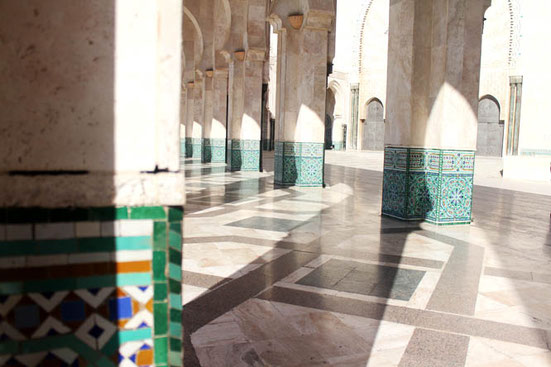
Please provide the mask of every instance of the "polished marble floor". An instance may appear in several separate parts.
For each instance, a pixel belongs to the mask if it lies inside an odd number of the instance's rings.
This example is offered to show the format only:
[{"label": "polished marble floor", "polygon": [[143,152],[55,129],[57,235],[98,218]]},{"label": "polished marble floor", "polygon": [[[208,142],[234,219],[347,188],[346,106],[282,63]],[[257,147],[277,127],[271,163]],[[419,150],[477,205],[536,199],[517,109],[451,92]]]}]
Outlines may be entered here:
[{"label": "polished marble floor", "polygon": [[[325,189],[299,188],[274,189],[271,154],[264,154],[264,173],[227,173],[223,165],[203,165],[192,159],[185,163],[188,195],[184,221],[184,300],[185,366],[468,366],[551,366],[551,196],[504,189],[507,185],[475,185],[472,224],[460,226],[436,226],[424,223],[407,223],[380,216],[382,174],[377,156],[328,152]],[[484,171],[474,173],[483,179],[488,170]]]}]

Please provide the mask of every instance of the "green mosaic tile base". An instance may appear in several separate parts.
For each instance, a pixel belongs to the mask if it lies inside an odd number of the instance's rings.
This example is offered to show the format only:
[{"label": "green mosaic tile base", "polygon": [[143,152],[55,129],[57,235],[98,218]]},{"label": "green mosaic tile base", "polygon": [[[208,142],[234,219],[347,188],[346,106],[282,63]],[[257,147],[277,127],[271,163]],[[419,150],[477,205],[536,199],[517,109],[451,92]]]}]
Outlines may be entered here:
[{"label": "green mosaic tile base", "polygon": [[180,164],[181,166],[184,162],[186,158],[186,139],[180,139]]},{"label": "green mosaic tile base", "polygon": [[226,159],[226,139],[212,139],[206,138],[203,139],[201,159],[202,163],[225,163]]},{"label": "green mosaic tile base", "polygon": [[192,146],[192,138],[186,137],[185,140],[185,148],[184,150],[185,154],[185,158],[192,158],[193,151]]},{"label": "green mosaic tile base", "polygon": [[194,158],[201,158],[203,146],[203,142],[201,138],[191,138],[191,147],[190,145],[191,151],[191,157]]},{"label": "green mosaic tile base", "polygon": [[340,141],[341,142],[333,142],[333,146],[334,146],[333,150],[340,151],[344,150],[344,142]]},{"label": "green mosaic tile base", "polygon": [[[0,360],[2,365],[31,365],[77,365],[114,366],[141,358],[159,366],[183,366],[181,315],[182,311],[181,280],[183,207],[114,207],[57,209],[35,208],[0,208],[0,224],[28,228],[30,235],[26,239],[0,241],[0,313],[9,329],[0,328]],[[132,226],[132,220],[140,220],[140,229],[144,220],[151,224],[146,235],[110,237],[103,234],[118,223]],[[19,267],[4,268],[13,259],[24,258],[33,256],[33,264],[24,261]],[[139,343],[137,352],[127,353],[126,343]],[[82,233],[82,228],[97,228],[96,232]],[[125,256],[120,256],[119,251],[124,251]],[[72,352],[60,352],[64,348]]]},{"label": "green mosaic tile base", "polygon": [[234,139],[232,140],[228,140],[228,159],[229,169],[232,171],[260,171],[260,140],[242,140]]},{"label": "green mosaic tile base", "polygon": [[324,183],[324,143],[286,142],[275,141],[274,164],[274,180],[276,185],[287,186],[322,187]]},{"label": "green mosaic tile base", "polygon": [[431,149],[399,147],[386,147],[384,162],[382,214],[405,220],[424,220],[437,224],[465,224],[471,222],[472,195],[475,151]]}]

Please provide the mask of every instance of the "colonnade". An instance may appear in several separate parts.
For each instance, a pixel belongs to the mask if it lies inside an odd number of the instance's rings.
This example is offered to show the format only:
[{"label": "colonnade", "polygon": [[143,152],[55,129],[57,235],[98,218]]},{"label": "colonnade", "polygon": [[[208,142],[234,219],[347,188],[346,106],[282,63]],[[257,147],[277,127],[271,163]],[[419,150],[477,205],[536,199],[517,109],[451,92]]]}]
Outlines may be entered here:
[{"label": "colonnade", "polygon": [[[185,175],[179,163],[182,145],[186,156],[200,158],[204,162],[226,162],[231,170],[260,170],[263,68],[267,56],[267,20],[278,34],[275,184],[322,187],[324,167],[324,128],[327,70],[333,55],[335,5],[333,0],[274,0],[66,1],[52,3],[40,0],[0,1],[0,57],[0,122],[0,313],[3,319],[0,347],[0,364],[38,365],[47,354],[70,364],[80,357],[82,364],[113,365],[124,359],[142,358],[157,366],[182,366],[182,219],[185,200]],[[402,0],[391,5],[383,214],[405,219],[427,219],[439,223],[464,223],[470,220],[473,160],[476,141],[476,111],[482,18],[486,0]]]}]

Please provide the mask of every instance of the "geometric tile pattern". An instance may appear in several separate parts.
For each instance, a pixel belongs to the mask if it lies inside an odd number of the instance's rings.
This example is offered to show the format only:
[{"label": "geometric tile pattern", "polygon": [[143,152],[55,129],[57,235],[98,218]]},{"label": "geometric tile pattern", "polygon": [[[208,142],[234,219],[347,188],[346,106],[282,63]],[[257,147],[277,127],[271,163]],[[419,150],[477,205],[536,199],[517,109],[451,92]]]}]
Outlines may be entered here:
[{"label": "geometric tile pattern", "polygon": [[[144,366],[182,366],[181,287],[181,267],[182,207],[125,207],[124,208],[32,209],[10,208],[0,209],[0,218],[4,219],[3,223],[23,224],[40,228],[62,222],[68,233],[59,233],[50,240],[36,239],[0,242],[0,335],[0,363],[7,366],[64,366],[105,365]],[[124,236],[120,233],[101,235],[76,236],[76,228],[84,222],[108,223],[113,227],[137,219],[142,226],[147,221],[153,225],[150,235]],[[21,267],[6,267],[9,262],[4,259],[25,258]]]},{"label": "geometric tile pattern", "polygon": [[324,182],[324,161],[325,155],[323,143],[288,142],[275,141],[274,164],[274,180],[276,185],[285,186],[322,187]]},{"label": "geometric tile pattern", "polygon": [[475,152],[466,150],[453,150],[395,147],[385,147],[384,164],[382,214],[405,220],[424,220],[437,224],[463,224],[471,222],[472,195]]},{"label": "geometric tile pattern", "polygon": [[193,151],[192,146],[192,138],[186,137],[185,140],[185,148],[184,150],[185,154],[185,158],[192,158]]},{"label": "geometric tile pattern", "polygon": [[230,171],[260,171],[260,140],[250,140],[234,139],[227,142],[229,156],[228,158]]},{"label": "geometric tile pattern", "polygon": [[201,162],[204,163],[225,163],[226,145],[226,139],[216,139],[204,138],[203,140]]}]

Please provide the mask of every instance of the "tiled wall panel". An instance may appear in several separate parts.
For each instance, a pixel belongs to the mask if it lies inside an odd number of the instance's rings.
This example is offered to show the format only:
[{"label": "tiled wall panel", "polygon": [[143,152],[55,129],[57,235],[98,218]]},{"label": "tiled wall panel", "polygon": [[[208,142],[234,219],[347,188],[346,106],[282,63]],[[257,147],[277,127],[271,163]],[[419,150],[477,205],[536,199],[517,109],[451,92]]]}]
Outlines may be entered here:
[{"label": "tiled wall panel", "polygon": [[471,219],[472,194],[474,167],[474,151],[395,147],[385,147],[382,214],[406,220],[425,220],[438,224],[455,224],[470,223]]},{"label": "tiled wall panel", "polygon": [[127,207],[121,208],[43,209],[0,209],[1,230],[0,247],[0,365],[11,366],[63,365],[74,366],[134,366],[182,366],[181,289],[181,259],[182,207]]}]

